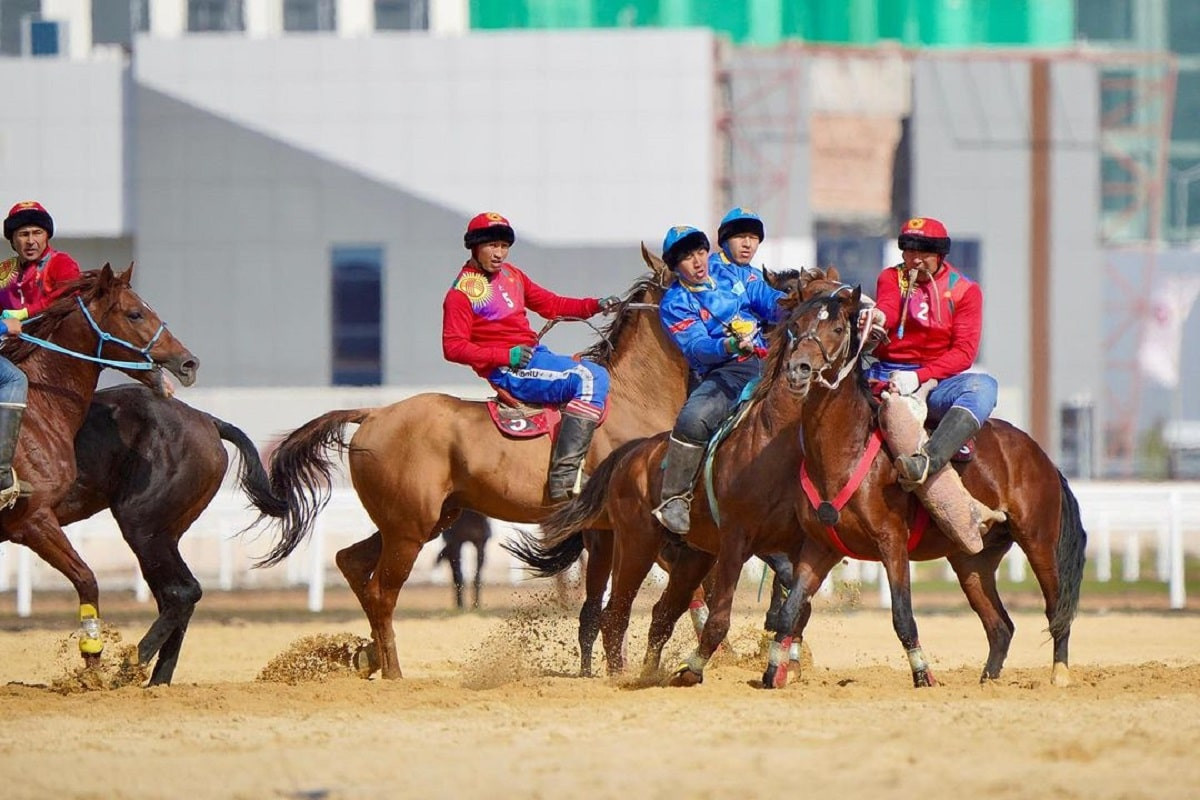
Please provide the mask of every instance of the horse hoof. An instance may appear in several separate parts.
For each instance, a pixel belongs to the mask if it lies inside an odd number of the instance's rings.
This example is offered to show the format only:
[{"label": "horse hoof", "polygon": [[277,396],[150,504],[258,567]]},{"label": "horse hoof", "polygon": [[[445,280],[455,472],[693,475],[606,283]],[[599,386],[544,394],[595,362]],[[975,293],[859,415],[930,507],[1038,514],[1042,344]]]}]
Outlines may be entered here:
[{"label": "horse hoof", "polygon": [[914,688],[918,688],[933,687],[939,685],[930,671],[926,670],[922,670],[913,673],[913,680]]},{"label": "horse hoof", "polygon": [[353,655],[353,667],[360,678],[367,679],[380,669],[381,665],[378,656],[378,649],[373,642],[362,646]]},{"label": "horse hoof", "polygon": [[786,666],[782,668],[780,665],[768,665],[763,675],[762,684],[762,689],[780,689],[785,687],[788,679]]},{"label": "horse hoof", "polygon": [[1072,683],[1068,667],[1065,663],[1060,662],[1053,664],[1051,683],[1053,686],[1062,688],[1069,687]]},{"label": "horse hoof", "polygon": [[85,669],[92,670],[96,670],[100,668],[101,664],[101,652],[96,652],[94,653],[82,653],[81,655],[84,662]]},{"label": "horse hoof", "polygon": [[695,672],[685,665],[679,668],[671,677],[667,684],[672,687],[692,687],[703,683],[703,674]]}]

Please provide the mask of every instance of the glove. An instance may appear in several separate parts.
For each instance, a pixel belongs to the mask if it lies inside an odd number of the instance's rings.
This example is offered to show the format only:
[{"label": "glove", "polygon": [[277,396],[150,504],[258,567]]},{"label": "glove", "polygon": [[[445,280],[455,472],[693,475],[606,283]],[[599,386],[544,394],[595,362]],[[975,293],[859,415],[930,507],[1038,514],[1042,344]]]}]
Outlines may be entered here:
[{"label": "glove", "polygon": [[509,366],[513,369],[523,369],[530,363],[533,353],[533,348],[529,346],[515,346],[509,350]]},{"label": "glove", "polygon": [[29,314],[27,308],[18,308],[16,309],[6,309],[0,312],[0,319],[9,319],[24,320],[28,318]]},{"label": "glove", "polygon": [[889,378],[889,383],[891,387],[901,395],[910,395],[916,392],[920,384],[915,370],[898,370],[890,373]]},{"label": "glove", "polygon": [[751,353],[756,349],[752,338],[739,338],[735,336],[728,336],[722,340],[725,351],[730,354]]},{"label": "glove", "polygon": [[615,295],[612,295],[601,298],[598,302],[600,312],[608,312],[621,303],[621,298]]}]

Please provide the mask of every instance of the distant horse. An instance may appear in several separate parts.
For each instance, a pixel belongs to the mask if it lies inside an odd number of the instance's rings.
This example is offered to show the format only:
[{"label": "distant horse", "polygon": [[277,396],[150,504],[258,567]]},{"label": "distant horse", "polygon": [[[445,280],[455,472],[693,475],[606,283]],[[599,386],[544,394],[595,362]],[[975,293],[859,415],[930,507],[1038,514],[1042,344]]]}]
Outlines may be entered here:
[{"label": "distant horse", "polygon": [[17,473],[34,488],[31,495],[19,498],[14,507],[0,513],[0,541],[9,540],[27,546],[71,581],[79,597],[81,626],[80,651],[87,665],[97,665],[102,649],[98,585],[94,574],[69,543],[56,512],[76,480],[75,438],[86,418],[101,370],[107,364],[132,372],[165,367],[185,385],[193,384],[199,361],[171,334],[157,315],[130,287],[133,267],[116,276],[107,264],[102,269],[83,273],[43,314],[25,324],[20,340],[5,339],[3,352],[25,371],[29,380],[28,404],[15,458]]},{"label": "distant horse", "polygon": [[[664,567],[664,555],[670,562],[668,586],[652,613],[652,640],[643,669],[647,674],[657,670],[662,650],[681,612],[707,595],[700,584],[714,561],[708,554],[682,547],[654,519],[647,510],[657,504],[657,487],[651,494],[646,480],[660,477],[658,468],[668,433],[630,443],[614,452],[600,465],[580,497],[559,507],[542,525],[542,541],[530,536],[504,546],[541,576],[554,575],[569,566],[588,541],[583,532],[592,527],[612,528],[615,533],[608,556],[613,580],[608,602],[596,626],[603,634],[609,674],[617,674],[625,669],[624,641],[635,596],[655,562]],[[768,562],[777,575],[767,622],[770,626],[780,614],[784,585],[792,581],[791,565],[785,555],[798,552],[798,542],[785,536],[766,540],[766,544],[743,554],[738,566],[753,554]],[[793,302],[845,288],[835,267],[828,270],[803,270],[794,288]],[[686,537],[689,544],[697,541],[697,520],[702,517],[711,530],[712,522],[699,487],[692,508],[693,531]],[[734,446],[733,441],[756,429],[744,422],[723,448]],[[781,498],[767,494],[762,507],[787,507]],[[769,487],[788,482],[785,475],[770,475]],[[710,610],[704,617],[692,620],[706,626]],[[772,420],[763,422],[767,434],[771,432]],[[713,589],[711,579],[705,589]]]},{"label": "distant horse", "polygon": [[464,609],[464,595],[465,579],[462,567],[462,547],[469,542],[475,548],[476,562],[473,583],[472,609],[479,609],[483,566],[485,561],[485,548],[491,534],[490,523],[486,517],[471,509],[463,509],[457,519],[441,533],[444,544],[434,563],[448,562],[451,570],[453,582],[455,605],[460,611]]},{"label": "distant horse", "polygon": [[223,440],[233,444],[241,457],[237,485],[263,516],[279,517],[287,510],[283,502],[271,495],[268,478],[254,444],[241,429],[173,398],[163,398],[142,385],[127,384],[95,392],[83,425],[75,439],[76,478],[67,495],[53,509],[60,524],[67,525],[109,508],[137,560],[160,613],[138,645],[138,663],[147,665],[158,656],[148,684],[170,684],[189,622],[203,591],[179,553],[179,540],[207,507],[222,484],[229,461]]},{"label": "distant horse", "polygon": [[[274,492],[287,500],[288,513],[279,524],[280,538],[260,564],[274,564],[288,556],[311,531],[316,517],[328,501],[334,460],[329,451],[348,451],[352,485],[379,531],[337,553],[336,561],[370,622],[373,646],[360,653],[359,665],[368,673],[378,664],[384,678],[401,678],[392,619],[398,595],[422,546],[469,506],[490,517],[521,523],[538,523],[550,510],[545,491],[551,444],[548,437],[514,441],[498,431],[485,404],[428,392],[383,408],[330,411],[287,435],[269,461]],[[643,257],[653,273],[634,284],[603,337],[587,354],[605,365],[612,376],[607,421],[597,430],[587,463],[592,468],[617,445],[629,440],[670,428],[687,392],[687,364],[653,312],[672,274],[642,246]],[[360,426],[348,441],[343,428],[350,422]]]}]

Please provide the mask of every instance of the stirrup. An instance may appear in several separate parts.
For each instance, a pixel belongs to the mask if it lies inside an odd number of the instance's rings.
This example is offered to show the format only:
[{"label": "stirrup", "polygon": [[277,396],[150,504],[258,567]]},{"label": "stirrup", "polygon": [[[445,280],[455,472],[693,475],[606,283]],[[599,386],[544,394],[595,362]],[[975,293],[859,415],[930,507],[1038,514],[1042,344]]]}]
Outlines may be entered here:
[{"label": "stirrup", "polygon": [[[690,532],[690,520],[691,504],[695,494],[691,490],[685,493],[667,498],[651,511],[652,516],[671,533],[682,538]],[[677,500],[682,501],[687,519],[682,531],[678,530],[667,522],[664,512],[667,506]]]},{"label": "stirrup", "polygon": [[[922,451],[917,453],[906,456],[902,456],[897,459],[897,464],[898,482],[905,491],[913,491],[919,486],[923,485],[929,476],[930,468],[930,457]],[[917,478],[907,478],[898,465],[904,458],[923,459],[923,465],[921,473]]]},{"label": "stirrup", "polygon": [[10,486],[0,490],[0,509],[8,509],[14,506],[19,498],[22,496],[22,483],[18,478],[15,469],[10,467],[12,482]]}]

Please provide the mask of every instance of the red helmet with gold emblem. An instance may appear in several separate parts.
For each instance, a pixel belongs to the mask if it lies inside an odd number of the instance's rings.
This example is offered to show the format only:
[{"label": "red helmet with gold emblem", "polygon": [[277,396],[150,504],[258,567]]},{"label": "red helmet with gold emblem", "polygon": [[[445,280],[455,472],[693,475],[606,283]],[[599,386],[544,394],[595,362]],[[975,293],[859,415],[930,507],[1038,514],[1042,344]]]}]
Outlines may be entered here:
[{"label": "red helmet with gold emblem", "polygon": [[469,221],[464,238],[465,247],[470,250],[479,245],[491,242],[502,241],[512,245],[515,241],[515,232],[506,218],[496,212],[485,212],[477,215]]},{"label": "red helmet with gold emblem", "polygon": [[900,250],[911,250],[944,255],[948,254],[951,244],[951,240],[945,226],[937,219],[925,217],[914,217],[903,224],[898,239],[898,246]]}]

